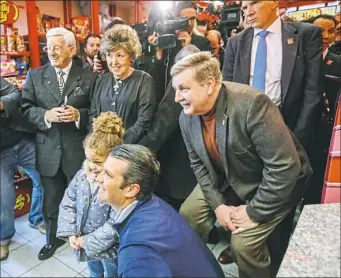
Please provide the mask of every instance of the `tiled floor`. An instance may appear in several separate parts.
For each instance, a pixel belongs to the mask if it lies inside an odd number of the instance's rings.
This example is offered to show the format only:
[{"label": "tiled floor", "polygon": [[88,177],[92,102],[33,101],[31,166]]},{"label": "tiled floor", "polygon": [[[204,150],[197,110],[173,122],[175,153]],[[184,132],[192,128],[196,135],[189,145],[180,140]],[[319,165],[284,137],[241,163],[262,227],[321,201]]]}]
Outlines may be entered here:
[{"label": "tiled floor", "polygon": [[[8,259],[0,263],[1,269],[1,273],[0,277],[88,277],[87,267],[86,263],[78,263],[72,250],[67,243],[59,248],[53,257],[45,261],[39,261],[37,257],[39,251],[45,243],[45,236],[39,233],[39,231],[33,229],[28,226],[27,214],[16,219],[15,223],[17,231],[10,245],[10,254]],[[209,247],[216,256],[227,246],[228,238],[223,238],[219,244],[215,245],[208,245]],[[235,264],[224,265],[223,268],[226,277],[238,277],[238,272]]]}]

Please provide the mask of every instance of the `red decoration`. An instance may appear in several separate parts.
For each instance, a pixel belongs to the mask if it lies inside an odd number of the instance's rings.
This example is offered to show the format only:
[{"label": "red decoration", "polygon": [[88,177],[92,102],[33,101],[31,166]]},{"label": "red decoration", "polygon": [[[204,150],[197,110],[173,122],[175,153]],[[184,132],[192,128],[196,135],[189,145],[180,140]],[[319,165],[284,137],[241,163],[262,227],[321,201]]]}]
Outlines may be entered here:
[{"label": "red decoration", "polygon": [[19,15],[19,11],[17,6],[14,3],[6,1],[0,1],[0,24],[5,24],[9,25],[14,23],[18,19]]}]

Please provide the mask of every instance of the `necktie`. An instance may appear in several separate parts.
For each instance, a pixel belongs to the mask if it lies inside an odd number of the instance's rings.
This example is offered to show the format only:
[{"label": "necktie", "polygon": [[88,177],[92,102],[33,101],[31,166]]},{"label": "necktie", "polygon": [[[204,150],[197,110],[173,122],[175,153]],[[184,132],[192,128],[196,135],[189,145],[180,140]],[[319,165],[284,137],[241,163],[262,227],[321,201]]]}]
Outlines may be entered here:
[{"label": "necktie", "polygon": [[63,91],[65,84],[64,78],[65,72],[64,73],[61,69],[58,73],[59,75],[59,87],[60,93],[62,96],[63,92]]},{"label": "necktie", "polygon": [[254,70],[253,75],[253,82],[252,86],[257,89],[265,93],[266,67],[267,69],[267,51],[266,36],[267,36],[269,32],[267,31],[262,31],[258,33],[259,39],[256,54]]}]

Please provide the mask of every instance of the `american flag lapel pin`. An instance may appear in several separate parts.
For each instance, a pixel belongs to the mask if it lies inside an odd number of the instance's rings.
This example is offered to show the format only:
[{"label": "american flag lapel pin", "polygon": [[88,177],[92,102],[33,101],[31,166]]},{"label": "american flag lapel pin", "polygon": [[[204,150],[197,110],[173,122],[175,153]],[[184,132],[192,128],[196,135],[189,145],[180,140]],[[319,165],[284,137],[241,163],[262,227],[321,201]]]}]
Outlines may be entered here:
[{"label": "american flag lapel pin", "polygon": [[289,38],[288,37],[287,42],[289,45],[294,43],[294,38]]},{"label": "american flag lapel pin", "polygon": [[328,64],[326,65],[330,65],[334,62],[331,60],[328,60],[326,63]]}]

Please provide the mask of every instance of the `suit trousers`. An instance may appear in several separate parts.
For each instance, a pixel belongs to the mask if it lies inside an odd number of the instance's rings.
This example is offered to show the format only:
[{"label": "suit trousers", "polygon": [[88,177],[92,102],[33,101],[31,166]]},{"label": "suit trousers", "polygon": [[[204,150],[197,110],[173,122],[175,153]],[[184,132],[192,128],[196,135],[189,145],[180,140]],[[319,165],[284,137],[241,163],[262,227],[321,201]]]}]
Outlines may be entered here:
[{"label": "suit trousers", "polygon": [[46,225],[47,234],[47,244],[53,244],[57,243],[56,233],[57,229],[57,224],[59,212],[59,207],[64,195],[66,189],[72,178],[72,176],[67,176],[60,166],[55,176],[51,177],[41,176],[43,187],[43,214]]},{"label": "suit trousers", "polygon": [[[239,278],[248,278],[255,277],[269,278],[273,276],[273,272],[267,242],[268,237],[288,214],[291,210],[290,209],[276,215],[270,222],[263,223],[252,229],[243,232],[236,235],[232,235],[231,240],[231,247],[233,257],[238,266],[239,274]],[[216,220],[215,214],[209,205],[199,185],[197,185],[193,191],[180,208],[180,213],[183,217],[199,235],[206,243],[207,241],[208,235]],[[228,197],[225,204],[230,205],[237,205],[228,201]]]}]

